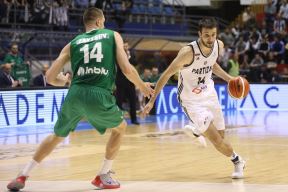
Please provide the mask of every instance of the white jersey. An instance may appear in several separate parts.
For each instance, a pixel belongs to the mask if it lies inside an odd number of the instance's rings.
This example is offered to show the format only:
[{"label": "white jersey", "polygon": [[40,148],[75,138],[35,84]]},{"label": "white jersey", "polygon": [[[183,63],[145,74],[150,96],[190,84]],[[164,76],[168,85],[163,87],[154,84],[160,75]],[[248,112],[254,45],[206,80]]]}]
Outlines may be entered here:
[{"label": "white jersey", "polygon": [[194,53],[194,57],[192,63],[186,66],[179,71],[178,84],[178,98],[180,101],[189,100],[194,100],[206,96],[210,95],[214,91],[215,93],[214,84],[212,77],[212,72],[213,66],[216,62],[219,54],[219,45],[218,40],[216,40],[211,51],[209,55],[205,56],[200,49],[198,41],[194,41],[187,45],[191,46]]}]

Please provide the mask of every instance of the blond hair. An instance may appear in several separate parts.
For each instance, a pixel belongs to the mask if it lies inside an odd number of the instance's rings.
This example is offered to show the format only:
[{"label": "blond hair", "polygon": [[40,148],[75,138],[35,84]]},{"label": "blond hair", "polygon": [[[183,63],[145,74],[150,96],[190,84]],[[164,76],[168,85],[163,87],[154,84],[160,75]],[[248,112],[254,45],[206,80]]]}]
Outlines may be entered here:
[{"label": "blond hair", "polygon": [[103,11],[100,9],[93,7],[89,7],[91,8],[86,9],[83,15],[83,22],[85,25],[95,21],[98,19],[103,18],[104,14],[103,16]]}]

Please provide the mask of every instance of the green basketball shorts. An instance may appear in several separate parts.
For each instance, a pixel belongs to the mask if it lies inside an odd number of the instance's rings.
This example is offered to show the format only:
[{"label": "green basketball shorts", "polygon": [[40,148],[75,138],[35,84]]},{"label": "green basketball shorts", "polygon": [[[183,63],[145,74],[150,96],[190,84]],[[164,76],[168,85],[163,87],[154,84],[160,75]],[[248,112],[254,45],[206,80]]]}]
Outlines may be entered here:
[{"label": "green basketball shorts", "polygon": [[81,119],[85,118],[100,134],[104,134],[107,128],[113,128],[118,126],[123,120],[123,113],[117,106],[115,97],[107,90],[97,87],[77,85],[72,85],[69,90],[61,109],[58,119],[54,127],[54,131],[57,136],[64,137],[68,136],[71,131],[74,131],[77,125]]}]

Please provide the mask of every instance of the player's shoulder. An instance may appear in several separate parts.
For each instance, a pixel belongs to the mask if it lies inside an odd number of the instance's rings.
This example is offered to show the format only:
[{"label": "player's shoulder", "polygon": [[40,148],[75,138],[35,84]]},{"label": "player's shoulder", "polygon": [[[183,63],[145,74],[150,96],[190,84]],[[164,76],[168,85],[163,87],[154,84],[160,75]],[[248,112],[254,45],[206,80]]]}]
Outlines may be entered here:
[{"label": "player's shoulder", "polygon": [[79,34],[78,33],[75,37],[74,35],[74,38],[71,38],[73,39],[69,42],[72,44],[77,42],[76,41],[84,37],[85,33],[83,32]]},{"label": "player's shoulder", "polygon": [[187,54],[191,54],[189,55],[193,54],[193,47],[188,44],[188,45],[185,46],[180,49],[179,54],[186,55]]},{"label": "player's shoulder", "polygon": [[215,40],[218,42],[219,48],[223,48],[224,46],[224,45],[223,41],[222,41],[218,39]]}]

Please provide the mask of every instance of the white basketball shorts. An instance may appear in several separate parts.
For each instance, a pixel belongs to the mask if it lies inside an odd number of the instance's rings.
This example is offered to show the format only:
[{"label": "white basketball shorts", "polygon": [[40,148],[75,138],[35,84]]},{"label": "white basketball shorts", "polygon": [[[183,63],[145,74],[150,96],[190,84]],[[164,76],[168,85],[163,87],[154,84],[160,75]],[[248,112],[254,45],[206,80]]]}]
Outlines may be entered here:
[{"label": "white basketball shorts", "polygon": [[220,104],[218,100],[218,97],[215,90],[215,95],[214,93],[209,95],[210,96],[203,96],[203,95],[199,98],[191,100],[189,100],[181,101],[181,104],[186,115],[190,120],[191,121],[191,125],[194,126],[195,130],[195,134],[200,135],[206,131],[211,123],[215,126],[217,130],[224,130],[225,128],[225,124],[223,115],[222,110]]}]

